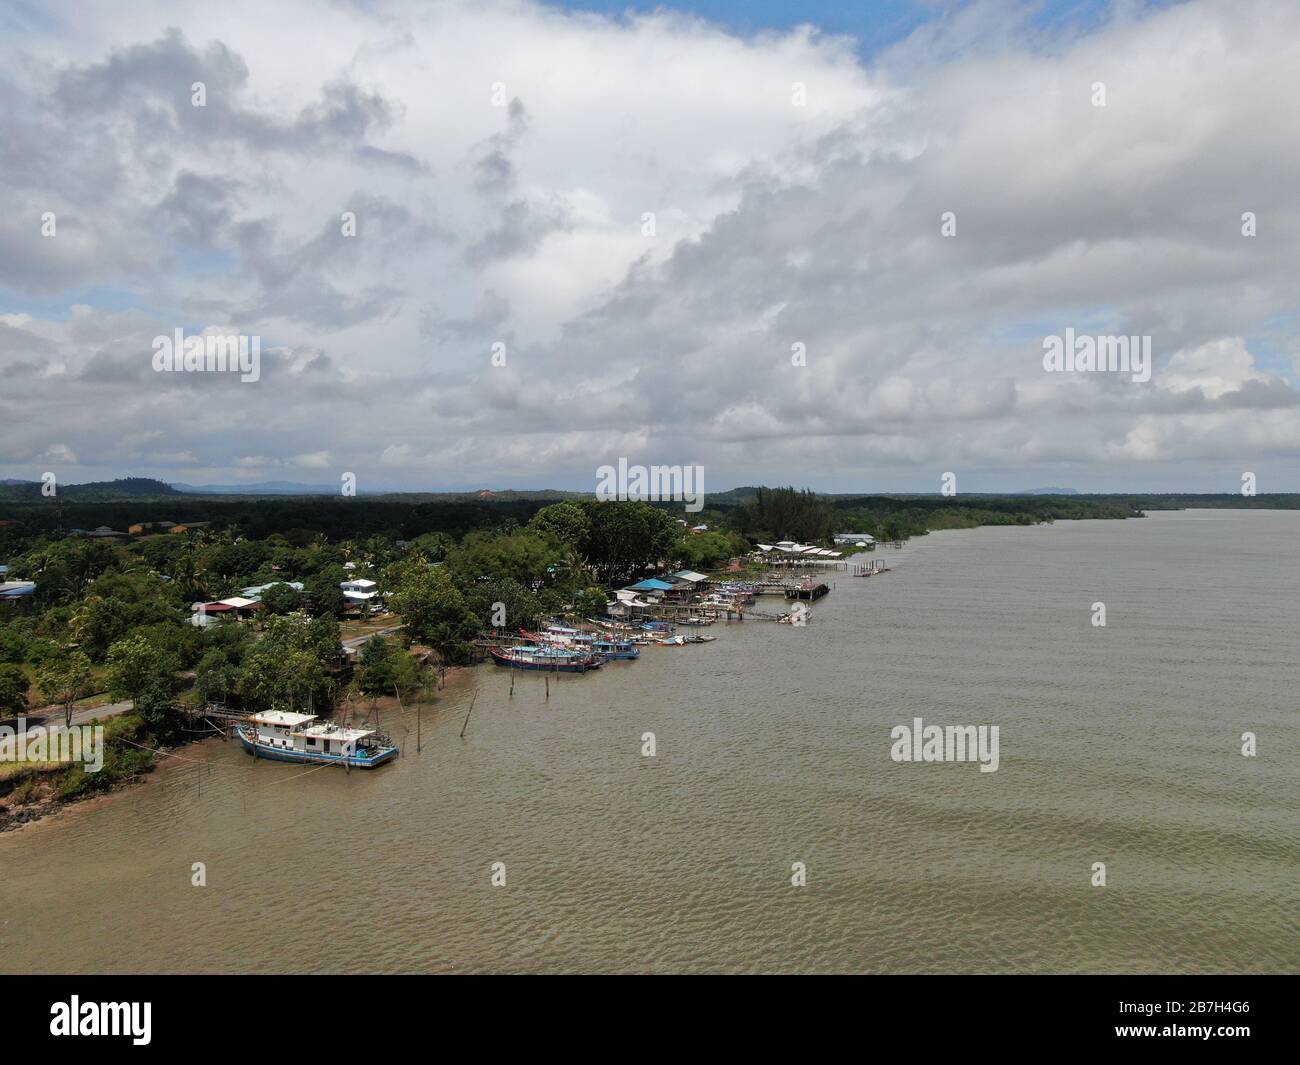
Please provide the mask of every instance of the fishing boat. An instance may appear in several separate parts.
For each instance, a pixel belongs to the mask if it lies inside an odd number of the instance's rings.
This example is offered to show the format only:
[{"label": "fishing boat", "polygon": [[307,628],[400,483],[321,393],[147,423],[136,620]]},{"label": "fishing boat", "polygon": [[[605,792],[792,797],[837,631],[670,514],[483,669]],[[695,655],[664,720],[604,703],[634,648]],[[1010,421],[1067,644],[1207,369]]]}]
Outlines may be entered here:
[{"label": "fishing boat", "polygon": [[631,640],[615,639],[597,639],[592,645],[594,652],[607,659],[637,659],[641,653]]},{"label": "fishing boat", "polygon": [[601,665],[602,659],[600,655],[568,650],[563,648],[537,645],[521,645],[507,648],[490,648],[490,654],[497,665],[515,669],[575,673],[584,673]]},{"label": "fishing boat", "polygon": [[554,622],[539,631],[531,631],[522,627],[519,631],[521,636],[540,647],[547,648],[556,648],[576,652],[589,656],[594,653],[593,645],[599,634],[568,627]]},{"label": "fishing boat", "polygon": [[395,758],[399,750],[388,737],[375,730],[342,727],[331,722],[319,722],[316,715],[277,710],[251,715],[247,721],[236,724],[235,733],[243,748],[255,757],[288,762],[343,765],[352,768],[373,768]]},{"label": "fishing boat", "polygon": [[704,634],[690,634],[683,637],[685,643],[692,644],[697,644],[711,642],[715,641],[718,637]]},{"label": "fishing boat", "polygon": [[539,634],[533,634],[521,629],[521,633],[542,642],[557,644],[578,649],[588,649],[597,636],[593,633],[556,623],[551,623]]}]

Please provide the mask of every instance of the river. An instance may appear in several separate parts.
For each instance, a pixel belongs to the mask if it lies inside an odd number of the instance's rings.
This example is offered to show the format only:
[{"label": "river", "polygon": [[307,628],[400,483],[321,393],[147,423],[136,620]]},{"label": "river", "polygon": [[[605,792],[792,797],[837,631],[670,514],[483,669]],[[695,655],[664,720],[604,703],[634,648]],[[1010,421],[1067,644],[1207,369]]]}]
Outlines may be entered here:
[{"label": "river", "polygon": [[[641,660],[559,679],[515,673],[488,665],[460,672],[423,716],[423,751],[415,752],[414,718],[383,722],[406,751],[391,767],[349,774],[252,760],[230,741],[192,745],[139,786],[0,836],[0,969],[8,973],[561,971],[1156,972],[1296,972],[1300,967],[1300,713],[1300,512],[1192,511],[1133,519],[941,532],[875,554],[894,570],[866,580],[839,573],[803,628],[756,621],[714,625],[711,645],[643,649]],[[974,763],[894,763],[889,731],[917,717],[929,724],[998,725],[1000,768],[983,774]],[[1257,735],[1258,756],[1242,757],[1244,731]],[[491,886],[491,863],[505,862],[506,886]],[[805,863],[807,886],[791,886],[793,862]],[[641,755],[644,732],[655,733],[656,757]],[[191,886],[195,862],[205,863],[207,886]],[[1094,602],[1105,602],[1107,626],[1092,625]],[[1096,862],[1106,865],[1106,886],[1091,886]]]}]

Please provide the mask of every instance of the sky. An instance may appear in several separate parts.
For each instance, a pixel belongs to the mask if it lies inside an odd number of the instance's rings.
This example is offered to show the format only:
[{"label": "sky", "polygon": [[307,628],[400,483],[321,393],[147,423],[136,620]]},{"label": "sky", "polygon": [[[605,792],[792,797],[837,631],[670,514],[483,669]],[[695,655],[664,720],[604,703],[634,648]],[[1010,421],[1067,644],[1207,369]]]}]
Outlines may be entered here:
[{"label": "sky", "polygon": [[[1292,0],[792,3],[701,0],[656,6],[516,0],[71,3],[2,0],[0,17],[0,477],[78,482],[144,475],[187,485],[287,481],[336,486],[350,473],[360,491],[594,487],[603,464],[700,465],[707,488],[792,483],[828,491],[935,492],[950,472],[959,491],[1238,491],[1248,471],[1260,492],[1300,491],[1296,261],[1300,261],[1300,5]],[[158,343],[181,335],[259,338],[257,381],[223,370],[158,371]],[[1046,367],[1049,337],[1149,337],[1150,375]]]}]

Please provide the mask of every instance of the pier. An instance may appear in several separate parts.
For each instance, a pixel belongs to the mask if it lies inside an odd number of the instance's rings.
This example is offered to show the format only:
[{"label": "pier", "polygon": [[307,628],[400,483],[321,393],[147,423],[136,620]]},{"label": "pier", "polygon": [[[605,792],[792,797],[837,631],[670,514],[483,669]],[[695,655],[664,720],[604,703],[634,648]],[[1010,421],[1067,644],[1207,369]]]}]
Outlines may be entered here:
[{"label": "pier", "polygon": [[785,589],[785,598],[789,600],[816,601],[830,592],[831,588],[822,581],[815,584],[807,583],[789,587]]},{"label": "pier", "polygon": [[854,564],[852,572],[852,576],[857,577],[868,577],[877,575],[888,571],[892,568],[882,564],[879,560],[874,560],[864,564]]}]

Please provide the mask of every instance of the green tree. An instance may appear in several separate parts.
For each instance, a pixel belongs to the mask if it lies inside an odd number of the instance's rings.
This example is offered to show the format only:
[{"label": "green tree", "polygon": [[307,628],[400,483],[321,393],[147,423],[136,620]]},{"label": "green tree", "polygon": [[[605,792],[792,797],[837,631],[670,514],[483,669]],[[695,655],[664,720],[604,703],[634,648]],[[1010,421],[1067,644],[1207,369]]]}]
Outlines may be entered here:
[{"label": "green tree", "polygon": [[583,502],[590,521],[588,536],[579,549],[591,563],[602,582],[609,584],[636,577],[646,568],[671,557],[680,535],[675,519],[669,510],[634,501],[592,501]]},{"label": "green tree", "polygon": [[327,699],[332,684],[322,661],[337,650],[337,624],[334,625],[334,639],[329,639],[328,624],[323,627],[302,612],[282,617],[270,617],[261,639],[246,653],[238,678],[238,691],[249,708],[262,709],[271,707],[300,705],[304,699]]},{"label": "green tree", "polygon": [[104,598],[90,595],[78,608],[71,619],[70,627],[81,648],[94,661],[101,661],[109,646],[128,631],[131,625],[130,611],[127,603],[115,597]]},{"label": "green tree", "polygon": [[386,639],[376,636],[368,640],[361,646],[358,656],[359,688],[363,693],[374,696],[391,689],[396,679],[396,669],[393,659],[392,648]]},{"label": "green tree", "polygon": [[608,597],[604,589],[598,586],[591,586],[577,592],[573,598],[573,612],[581,618],[603,617],[607,609]]},{"label": "green tree", "polygon": [[0,715],[11,715],[20,716],[28,710],[27,694],[28,680],[23,670],[14,664],[2,664],[0,668]]},{"label": "green tree", "polygon": [[275,652],[259,647],[248,656],[240,672],[238,685],[241,696],[250,708],[263,709],[279,706],[287,708],[302,705],[303,700],[327,694],[329,680],[319,661],[310,653],[303,651]]},{"label": "green tree", "polygon": [[92,675],[91,662],[80,651],[68,655],[52,661],[43,666],[37,674],[36,683],[41,695],[48,703],[61,706],[64,710],[65,724],[70,727],[74,703],[89,691]]},{"label": "green tree", "polygon": [[306,610],[313,615],[338,617],[343,612],[345,601],[340,585],[347,579],[342,564],[330,564],[315,575],[307,577],[304,581],[303,604]]},{"label": "green tree", "polygon": [[461,547],[449,555],[447,564],[456,575],[468,581],[483,579],[496,580],[509,579],[529,588],[535,588],[553,578],[553,567],[558,558],[558,551],[540,536],[529,533],[495,534],[476,532],[468,535]]},{"label": "green tree", "polygon": [[545,507],[538,511],[529,523],[529,528],[560,549],[575,549],[585,542],[590,532],[590,519],[581,505],[566,501]]},{"label": "green tree", "polygon": [[538,596],[515,580],[506,578],[487,582],[472,582],[464,593],[464,599],[467,607],[482,628],[502,628],[515,629],[534,626],[541,612]]},{"label": "green tree", "polygon": [[686,566],[693,569],[710,569],[731,558],[745,553],[749,546],[742,537],[732,534],[714,531],[704,533],[685,535],[678,546],[677,558]]},{"label": "green tree", "polygon": [[173,687],[177,664],[173,656],[139,633],[112,644],[107,655],[108,667],[109,695],[116,700],[127,699],[135,701],[147,690],[170,693]]},{"label": "green tree", "polygon": [[[199,571],[196,555],[192,547],[187,543],[185,551],[175,558],[171,573],[173,585],[184,602],[189,603],[205,600],[209,591]],[[181,538],[177,537],[166,537],[170,542]]]},{"label": "green tree", "polygon": [[139,715],[148,731],[156,738],[165,741],[175,734],[178,722],[174,712],[173,685],[157,676],[150,678],[137,693],[133,700],[133,709]]},{"label": "green tree", "polygon": [[447,663],[464,661],[468,656],[472,643],[482,624],[471,611],[444,567],[436,567],[417,564],[398,568],[396,590],[391,598],[392,607],[401,616],[410,636],[431,645]]},{"label": "green tree", "polygon": [[455,541],[445,533],[439,532],[430,532],[418,536],[411,544],[410,551],[421,555],[429,562],[443,562],[455,545]]},{"label": "green tree", "polygon": [[292,612],[300,608],[303,597],[297,590],[286,583],[275,583],[264,589],[261,595],[261,601],[265,609],[272,615],[284,615]]},{"label": "green tree", "polygon": [[238,672],[223,650],[216,648],[212,648],[206,652],[196,667],[195,690],[204,702],[221,705],[225,704],[230,694],[236,691]]},{"label": "green tree", "polygon": [[736,519],[744,531],[754,533],[760,538],[774,541],[791,540],[814,543],[828,541],[833,534],[834,512],[831,503],[809,490],[797,490],[792,487],[774,488],[760,487],[753,500],[738,509]]}]

